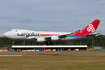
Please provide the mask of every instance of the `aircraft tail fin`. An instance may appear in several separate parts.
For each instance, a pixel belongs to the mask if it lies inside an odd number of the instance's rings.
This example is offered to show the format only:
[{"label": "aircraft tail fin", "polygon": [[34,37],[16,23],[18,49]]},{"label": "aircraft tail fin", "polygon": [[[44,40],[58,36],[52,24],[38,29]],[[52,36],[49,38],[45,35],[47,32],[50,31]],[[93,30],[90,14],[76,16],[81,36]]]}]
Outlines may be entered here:
[{"label": "aircraft tail fin", "polygon": [[81,29],[80,33],[83,33],[88,35],[96,31],[96,29],[97,29],[100,22],[100,21],[101,20],[97,19],[95,20],[87,26],[82,30]]}]

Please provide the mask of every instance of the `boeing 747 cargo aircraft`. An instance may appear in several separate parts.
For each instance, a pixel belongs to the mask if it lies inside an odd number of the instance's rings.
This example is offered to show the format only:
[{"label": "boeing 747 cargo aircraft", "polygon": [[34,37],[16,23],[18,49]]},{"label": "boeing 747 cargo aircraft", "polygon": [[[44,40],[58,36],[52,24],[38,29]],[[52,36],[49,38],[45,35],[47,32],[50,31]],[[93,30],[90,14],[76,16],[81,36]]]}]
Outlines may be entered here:
[{"label": "boeing 747 cargo aircraft", "polygon": [[67,41],[71,40],[80,39],[93,36],[96,36],[100,33],[95,33],[98,26],[100,22],[100,21],[101,20],[97,19],[95,20],[83,29],[81,30],[79,30],[73,33],[71,32],[53,32],[39,31],[34,31],[22,29],[12,29],[9,31],[3,34],[3,36],[11,39],[22,40],[33,40],[37,42],[45,42],[45,44],[50,45],[52,45],[52,42],[55,41]]}]

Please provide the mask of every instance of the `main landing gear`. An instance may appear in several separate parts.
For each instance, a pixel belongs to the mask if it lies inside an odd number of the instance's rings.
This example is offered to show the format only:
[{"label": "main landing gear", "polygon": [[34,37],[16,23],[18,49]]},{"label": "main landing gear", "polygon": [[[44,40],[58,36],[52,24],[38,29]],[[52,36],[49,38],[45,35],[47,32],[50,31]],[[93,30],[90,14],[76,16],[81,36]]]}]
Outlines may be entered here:
[{"label": "main landing gear", "polygon": [[46,45],[53,45],[53,42],[45,42]]}]

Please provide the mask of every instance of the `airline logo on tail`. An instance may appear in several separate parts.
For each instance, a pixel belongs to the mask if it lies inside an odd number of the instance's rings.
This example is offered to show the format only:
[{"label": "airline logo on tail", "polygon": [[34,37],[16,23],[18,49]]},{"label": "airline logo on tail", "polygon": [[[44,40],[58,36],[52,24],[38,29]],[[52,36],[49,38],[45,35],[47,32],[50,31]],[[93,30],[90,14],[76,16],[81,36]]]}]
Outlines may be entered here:
[{"label": "airline logo on tail", "polygon": [[88,32],[94,32],[95,30],[94,26],[93,26],[91,23],[87,29]]},{"label": "airline logo on tail", "polygon": [[90,35],[90,34],[95,32],[100,22],[100,21],[101,20],[97,19],[95,20],[83,29],[79,32],[74,34],[68,35],[71,36],[77,36],[75,37],[80,36],[78,37],[83,36]]}]

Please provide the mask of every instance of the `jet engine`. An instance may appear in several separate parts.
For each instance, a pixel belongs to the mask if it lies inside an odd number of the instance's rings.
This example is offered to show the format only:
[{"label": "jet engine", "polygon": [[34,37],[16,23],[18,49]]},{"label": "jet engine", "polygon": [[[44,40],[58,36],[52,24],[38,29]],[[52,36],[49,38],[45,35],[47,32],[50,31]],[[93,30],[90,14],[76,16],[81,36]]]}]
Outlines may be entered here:
[{"label": "jet engine", "polygon": [[61,39],[57,36],[53,36],[52,35],[51,40],[58,40]]},{"label": "jet engine", "polygon": [[44,42],[45,40],[45,38],[37,38],[37,42]]}]

